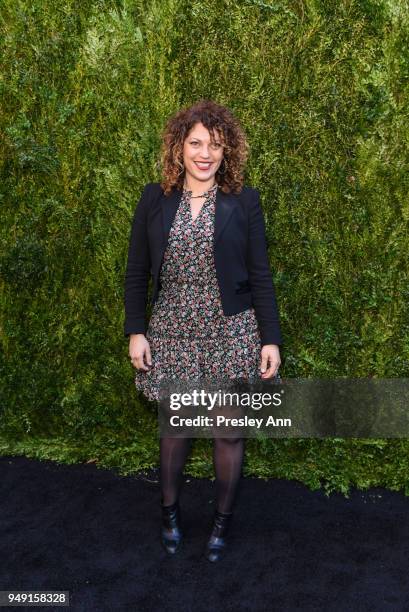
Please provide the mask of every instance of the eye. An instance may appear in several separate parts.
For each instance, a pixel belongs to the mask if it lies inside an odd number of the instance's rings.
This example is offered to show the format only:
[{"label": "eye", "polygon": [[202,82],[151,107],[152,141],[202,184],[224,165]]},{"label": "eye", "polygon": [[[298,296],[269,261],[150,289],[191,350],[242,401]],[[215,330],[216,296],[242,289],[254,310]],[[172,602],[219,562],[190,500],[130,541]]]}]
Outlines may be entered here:
[{"label": "eye", "polygon": [[212,146],[211,144],[212,148],[217,149],[221,147],[221,143],[215,142],[217,143],[213,143]]},{"label": "eye", "polygon": [[198,144],[198,142],[196,141],[191,141],[190,144],[194,146]]}]

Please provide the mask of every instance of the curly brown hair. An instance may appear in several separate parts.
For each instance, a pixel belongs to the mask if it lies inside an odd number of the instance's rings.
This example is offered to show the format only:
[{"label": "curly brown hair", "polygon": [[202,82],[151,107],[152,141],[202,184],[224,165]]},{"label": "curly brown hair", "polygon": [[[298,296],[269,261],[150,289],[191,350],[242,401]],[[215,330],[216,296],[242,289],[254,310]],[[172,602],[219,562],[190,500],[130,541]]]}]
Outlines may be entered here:
[{"label": "curly brown hair", "polygon": [[175,187],[182,190],[184,179],[183,150],[184,141],[195,124],[200,122],[208,129],[212,143],[215,135],[214,130],[218,132],[222,142],[224,150],[223,160],[215,176],[217,182],[222,191],[227,192],[239,193],[243,186],[243,171],[248,155],[248,144],[243,130],[229,109],[209,99],[204,99],[187,108],[181,110],[168,119],[162,138],[161,157],[162,177],[161,186],[166,196]]}]

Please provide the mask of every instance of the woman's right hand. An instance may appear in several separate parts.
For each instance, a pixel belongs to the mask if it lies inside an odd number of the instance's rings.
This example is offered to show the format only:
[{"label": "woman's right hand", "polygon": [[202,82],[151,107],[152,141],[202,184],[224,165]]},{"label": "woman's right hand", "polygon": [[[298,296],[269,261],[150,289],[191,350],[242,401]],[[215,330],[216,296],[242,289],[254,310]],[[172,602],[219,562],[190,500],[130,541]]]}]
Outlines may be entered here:
[{"label": "woman's right hand", "polygon": [[151,352],[149,344],[144,334],[130,334],[129,351],[129,356],[131,360],[132,365],[137,369],[146,371],[150,369],[148,366],[152,366]]}]

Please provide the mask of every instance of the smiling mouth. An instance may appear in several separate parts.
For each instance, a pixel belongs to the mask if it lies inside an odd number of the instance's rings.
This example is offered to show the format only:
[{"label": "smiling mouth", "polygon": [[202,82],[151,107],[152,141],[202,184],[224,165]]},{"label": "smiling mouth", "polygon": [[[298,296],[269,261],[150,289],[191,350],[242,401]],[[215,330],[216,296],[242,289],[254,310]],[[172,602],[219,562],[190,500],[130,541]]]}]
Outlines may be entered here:
[{"label": "smiling mouth", "polygon": [[212,162],[197,162],[195,161],[196,166],[201,170],[208,170],[212,164]]}]

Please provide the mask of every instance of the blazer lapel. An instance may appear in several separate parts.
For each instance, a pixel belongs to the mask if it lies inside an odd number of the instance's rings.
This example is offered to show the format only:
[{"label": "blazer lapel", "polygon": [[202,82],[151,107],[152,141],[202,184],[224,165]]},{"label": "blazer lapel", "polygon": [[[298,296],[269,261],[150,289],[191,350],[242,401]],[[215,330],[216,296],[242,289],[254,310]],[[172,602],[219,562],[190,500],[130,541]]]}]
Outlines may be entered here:
[{"label": "blazer lapel", "polygon": [[[215,246],[233,211],[237,205],[235,197],[231,194],[227,194],[218,189],[216,195],[214,233],[214,246]],[[182,195],[182,191],[178,189],[174,188],[170,194],[161,198],[162,223],[163,235],[163,247],[165,248],[168,241],[170,229],[174,220]]]},{"label": "blazer lapel", "polygon": [[214,238],[214,246],[215,246],[220,237],[223,230],[227,224],[237,204],[236,198],[231,194],[227,194],[218,189],[217,188],[216,196]]},{"label": "blazer lapel", "polygon": [[174,188],[171,193],[167,196],[163,195],[161,199],[161,203],[163,239],[162,246],[164,250],[168,242],[169,233],[179,205],[182,195],[182,191]]}]

